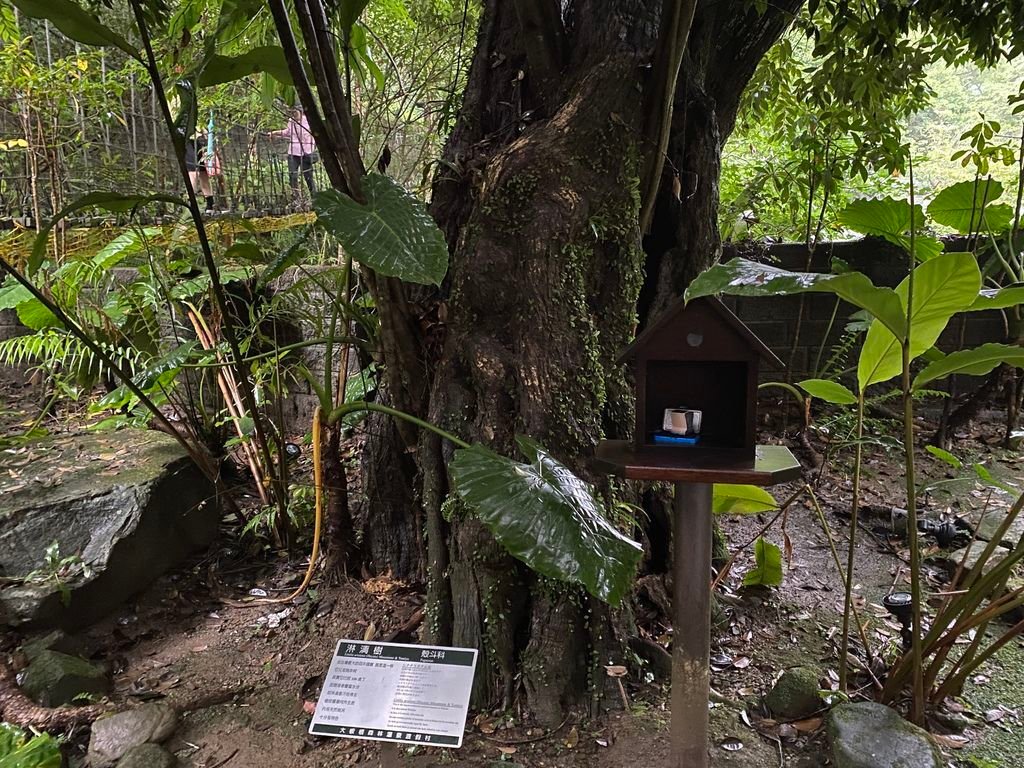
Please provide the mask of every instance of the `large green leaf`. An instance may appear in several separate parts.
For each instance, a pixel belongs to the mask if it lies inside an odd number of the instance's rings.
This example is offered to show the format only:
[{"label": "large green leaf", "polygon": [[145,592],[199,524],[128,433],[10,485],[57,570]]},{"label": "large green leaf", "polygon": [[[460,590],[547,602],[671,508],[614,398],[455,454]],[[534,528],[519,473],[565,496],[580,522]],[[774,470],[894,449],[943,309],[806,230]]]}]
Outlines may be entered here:
[{"label": "large green leaf", "polygon": [[34,18],[47,19],[70,39],[87,45],[104,46],[115,46],[137,60],[142,61],[139,51],[120,35],[103,24],[95,17],[72,0],[13,0],[13,4],[23,13]]},{"label": "large green leaf", "polygon": [[361,14],[369,3],[369,0],[340,0],[337,11],[339,24],[342,31],[343,35],[348,35]]},{"label": "large green leaf", "polygon": [[779,505],[771,494],[758,486],[729,484],[715,484],[713,488],[713,513],[718,514],[755,514],[777,510]]},{"label": "large green leaf", "polygon": [[514,556],[542,575],[583,585],[591,594],[616,606],[629,591],[642,551],[641,546],[618,531],[604,516],[602,503],[587,484],[533,441],[520,437],[516,441],[530,463],[521,464],[478,445],[457,451],[450,466],[457,494],[474,510],[500,543]]},{"label": "large green leaf", "polygon": [[1000,232],[1009,228],[1012,218],[1012,210],[1006,205],[992,205],[1003,193],[1003,185],[996,181],[982,182],[965,181],[947,187],[938,193],[928,207],[928,214],[935,222],[951,228],[962,234],[968,234],[979,231]]},{"label": "large green leaf", "polygon": [[265,72],[283,85],[292,85],[292,80],[283,50],[280,46],[260,46],[240,55],[232,57],[214,54],[203,68],[198,80],[199,86],[204,88],[238,80],[256,73]]},{"label": "large green leaf", "polygon": [[838,382],[822,379],[808,379],[798,383],[799,387],[813,397],[832,404],[847,405],[857,403],[856,396],[846,387]]},{"label": "large green leaf", "polygon": [[315,203],[318,219],[338,240],[353,259],[383,275],[397,277],[405,281],[428,284],[440,284],[447,270],[448,252],[443,235],[427,211],[423,203],[406,192],[398,183],[383,175],[370,174],[363,178],[363,187],[367,200],[367,205],[361,205],[341,192],[330,190],[317,194]]},{"label": "large green leaf", "polygon": [[[910,247],[911,211],[908,201],[886,198],[856,200],[840,213],[838,218],[840,223],[849,228],[862,234],[880,237],[909,252]],[[914,243],[917,258],[923,261],[932,258],[942,252],[943,245],[933,237],[917,236]],[[914,220],[915,230],[920,230],[924,223],[924,214],[920,205],[914,205]]]},{"label": "large green leaf", "polygon": [[69,204],[43,226],[35,238],[31,255],[29,259],[27,272],[30,277],[37,271],[45,258],[49,235],[54,226],[65,218],[78,211],[92,207],[98,207],[116,213],[132,212],[141,205],[151,202],[164,202],[185,207],[186,203],[179,198],[164,194],[142,195],[127,195],[111,192],[92,192],[78,198]]},{"label": "large green leaf", "polygon": [[783,580],[782,553],[779,547],[759,536],[755,543],[755,567],[746,573],[743,580],[744,586],[779,586]]},{"label": "large green leaf", "polygon": [[61,768],[62,759],[58,742],[49,734],[29,735],[6,723],[0,723],[0,768]]},{"label": "large green leaf", "polygon": [[[975,257],[969,253],[947,253],[920,264],[914,271],[914,294],[910,352],[912,360],[932,347],[952,317],[958,312],[966,309],[975,302],[981,283],[981,277]],[[870,327],[861,351],[858,367],[858,385],[862,392],[870,385],[886,381],[902,372],[902,340],[876,320]],[[905,311],[908,292],[908,278],[896,288]]]},{"label": "large green leaf", "polygon": [[985,289],[981,290],[978,297],[969,308],[972,311],[1009,308],[1024,304],[1024,285],[1014,285],[998,289]]},{"label": "large green leaf", "polygon": [[1013,345],[990,343],[976,348],[954,352],[943,358],[927,366],[918,374],[913,383],[914,389],[920,389],[930,382],[952,375],[971,375],[978,376],[987,374],[1002,363],[1016,367],[1024,368],[1024,347]]},{"label": "large green leaf", "polygon": [[737,258],[714,266],[702,273],[691,284],[684,295],[687,301],[704,296],[723,294],[750,296],[776,296],[812,292],[833,294],[870,313],[893,331],[902,334],[905,326],[905,317],[901,302],[893,289],[874,286],[866,276],[858,272],[848,272],[840,274],[793,272],[744,259]]}]

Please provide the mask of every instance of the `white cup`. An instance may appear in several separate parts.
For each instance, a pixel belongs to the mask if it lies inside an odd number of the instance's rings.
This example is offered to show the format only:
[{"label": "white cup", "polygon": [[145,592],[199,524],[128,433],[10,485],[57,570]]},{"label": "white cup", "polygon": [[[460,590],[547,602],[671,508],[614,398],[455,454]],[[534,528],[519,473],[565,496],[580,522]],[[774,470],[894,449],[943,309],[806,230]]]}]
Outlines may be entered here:
[{"label": "white cup", "polygon": [[699,435],[701,428],[702,412],[699,410],[683,408],[669,408],[664,410],[663,425],[663,431],[676,435],[684,436]]}]

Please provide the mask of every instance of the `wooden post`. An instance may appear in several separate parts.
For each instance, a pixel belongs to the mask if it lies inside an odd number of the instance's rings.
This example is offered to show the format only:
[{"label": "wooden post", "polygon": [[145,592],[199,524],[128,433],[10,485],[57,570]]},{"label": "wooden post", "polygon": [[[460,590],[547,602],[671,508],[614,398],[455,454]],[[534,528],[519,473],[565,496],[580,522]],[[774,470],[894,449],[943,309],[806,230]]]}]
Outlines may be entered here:
[{"label": "wooden post", "polygon": [[708,768],[708,724],[710,633],[710,588],[712,545],[712,484],[676,482],[673,509],[673,637],[671,734],[673,765],[677,768]]}]

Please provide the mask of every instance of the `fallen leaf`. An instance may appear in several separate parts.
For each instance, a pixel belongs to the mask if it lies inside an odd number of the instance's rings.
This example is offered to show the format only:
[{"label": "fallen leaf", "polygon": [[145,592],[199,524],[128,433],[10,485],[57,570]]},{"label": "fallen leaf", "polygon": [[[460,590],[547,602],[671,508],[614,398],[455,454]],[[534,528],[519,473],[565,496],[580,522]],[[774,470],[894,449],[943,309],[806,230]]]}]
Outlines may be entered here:
[{"label": "fallen leaf", "polygon": [[791,723],[794,728],[802,733],[810,733],[818,730],[821,726],[823,721],[823,717],[813,717]]},{"label": "fallen leaf", "polygon": [[567,748],[572,749],[578,745],[579,741],[579,735],[577,727],[575,725],[569,732],[565,740],[564,744]]},{"label": "fallen leaf", "polygon": [[308,700],[303,700],[303,711],[307,714],[314,715],[316,710],[317,702]]},{"label": "fallen leaf", "polygon": [[932,734],[933,739],[942,746],[952,749],[963,749],[969,742],[969,738],[959,735],[952,735]]}]

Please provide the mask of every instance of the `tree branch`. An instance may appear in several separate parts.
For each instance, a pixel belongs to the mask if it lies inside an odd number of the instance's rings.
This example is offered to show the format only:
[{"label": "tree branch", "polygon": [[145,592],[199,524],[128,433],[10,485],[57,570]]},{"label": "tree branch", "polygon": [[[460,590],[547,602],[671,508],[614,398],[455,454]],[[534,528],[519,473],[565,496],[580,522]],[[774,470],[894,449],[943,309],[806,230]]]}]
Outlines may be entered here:
[{"label": "tree branch", "polygon": [[646,106],[644,135],[648,142],[648,152],[646,156],[641,177],[641,211],[640,218],[641,232],[646,232],[649,228],[659,187],[670,136],[674,102],[678,75],[686,49],[698,0],[671,0],[664,9],[655,55],[654,70]]},{"label": "tree branch", "polygon": [[319,109],[302,63],[302,59],[283,0],[267,0],[271,11],[293,83],[309,124],[310,131],[319,150],[328,176],[334,188],[344,191],[349,190],[341,161],[335,153],[335,146],[320,115]]}]

